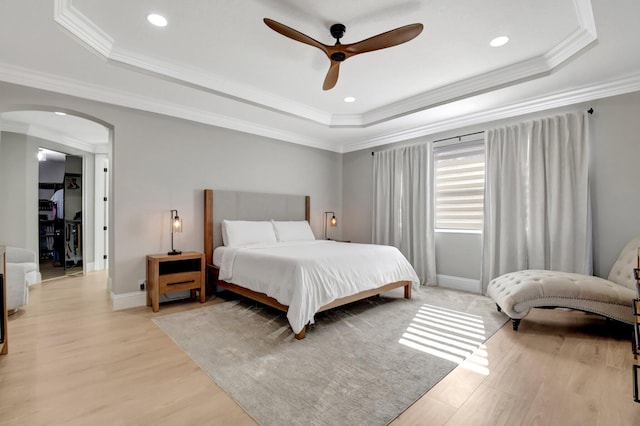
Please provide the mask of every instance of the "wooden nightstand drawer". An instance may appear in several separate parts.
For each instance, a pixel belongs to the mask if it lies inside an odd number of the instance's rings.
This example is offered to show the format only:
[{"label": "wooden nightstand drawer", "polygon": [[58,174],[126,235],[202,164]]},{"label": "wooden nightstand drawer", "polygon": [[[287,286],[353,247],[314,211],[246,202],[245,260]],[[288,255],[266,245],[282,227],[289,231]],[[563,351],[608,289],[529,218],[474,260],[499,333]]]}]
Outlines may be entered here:
[{"label": "wooden nightstand drawer", "polygon": [[168,275],[159,275],[159,289],[160,293],[164,293],[184,290],[197,289],[201,287],[201,275],[200,271],[195,272],[188,272],[176,273]]}]

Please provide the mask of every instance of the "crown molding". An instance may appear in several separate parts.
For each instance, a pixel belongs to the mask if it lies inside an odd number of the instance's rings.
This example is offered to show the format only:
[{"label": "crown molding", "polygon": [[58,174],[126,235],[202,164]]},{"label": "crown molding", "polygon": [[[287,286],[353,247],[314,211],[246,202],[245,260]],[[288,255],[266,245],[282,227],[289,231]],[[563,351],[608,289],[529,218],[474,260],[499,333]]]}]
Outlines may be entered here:
[{"label": "crown molding", "polygon": [[539,56],[518,63],[463,80],[423,93],[369,112],[365,113],[362,120],[363,127],[367,127],[424,110],[483,93],[494,89],[506,87],[515,83],[533,79],[550,71],[543,56]]},{"label": "crown molding", "polygon": [[101,56],[108,58],[113,48],[114,39],[105,32],[72,5],[71,0],[54,0],[54,21],[57,23],[80,41],[88,46]]},{"label": "crown molding", "polygon": [[29,130],[29,125],[27,124],[13,121],[4,119],[0,119],[0,132],[8,132],[22,134],[27,134]]},{"label": "crown molding", "polygon": [[266,92],[258,88],[235,82],[196,68],[182,66],[158,60],[147,56],[114,46],[114,39],[78,10],[71,4],[71,0],[54,0],[54,20],[83,44],[108,61],[114,64],[132,68],[138,71],[152,74],[156,76],[210,93],[250,105],[292,115],[329,126],[331,114]]},{"label": "crown molding", "polygon": [[[589,0],[573,0],[579,27],[547,52],[538,56],[470,78],[437,88],[377,109],[365,113],[358,122],[360,127],[366,127],[396,118],[431,108],[450,102],[536,78],[549,73],[554,69],[596,41],[597,37],[591,4]],[[332,125],[339,127],[349,127],[354,125],[356,121],[333,116]]]},{"label": "crown molding", "polygon": [[[8,82],[86,99],[152,112],[225,128],[334,152],[345,153],[425,136],[436,133],[554,108],[632,92],[640,91],[640,72],[614,80],[537,98],[498,108],[446,120],[442,120],[405,130],[386,134],[360,141],[348,142],[335,146],[326,141],[305,137],[301,135],[253,123],[179,105],[140,97],[135,97],[128,93],[81,83],[0,63],[0,80]],[[2,121],[2,130],[6,130],[7,122]]]},{"label": "crown molding", "polygon": [[17,133],[50,141],[91,153],[98,153],[103,151],[109,144],[93,144],[74,138],[69,137],[63,134],[31,124],[27,124],[6,119],[2,121],[0,129],[2,131]]},{"label": "crown molding", "polygon": [[196,68],[182,66],[162,61],[123,49],[114,47],[106,58],[110,62],[115,64],[133,68],[182,85],[187,86],[248,105],[281,113],[301,118],[325,125],[330,125],[331,114],[298,102],[292,101],[266,92],[256,87],[245,84],[240,84],[211,73]]},{"label": "crown molding", "polygon": [[589,0],[574,0],[574,3],[579,24],[579,28],[570,34],[564,39],[550,50],[543,55],[551,70],[555,68],[598,40],[592,8]]},{"label": "crown molding", "polygon": [[345,153],[403,141],[451,130],[532,113],[618,95],[640,91],[640,73],[635,73],[612,81],[561,92],[520,102],[507,106],[435,122],[405,130],[390,133],[366,140],[343,144],[340,152]]},{"label": "crown molding", "polygon": [[184,119],[275,139],[321,149],[339,152],[334,148],[330,147],[321,139],[310,138],[275,128],[261,125],[248,121],[189,107],[183,105],[140,96],[135,96],[128,92],[116,90],[111,88],[92,85],[53,75],[39,72],[7,64],[0,63],[0,81],[26,86],[105,103]]},{"label": "crown molding", "polygon": [[364,128],[498,88],[537,78],[548,73],[594,42],[597,38],[590,0],[573,0],[579,28],[544,54],[467,79],[443,86],[361,114],[332,114],[286,99],[251,86],[227,80],[205,71],[160,61],[144,55],[116,47],[112,38],[72,5],[70,0],[54,0],[54,20],[84,44],[110,62],[156,76],[248,105],[308,120],[324,126],[350,128]]}]

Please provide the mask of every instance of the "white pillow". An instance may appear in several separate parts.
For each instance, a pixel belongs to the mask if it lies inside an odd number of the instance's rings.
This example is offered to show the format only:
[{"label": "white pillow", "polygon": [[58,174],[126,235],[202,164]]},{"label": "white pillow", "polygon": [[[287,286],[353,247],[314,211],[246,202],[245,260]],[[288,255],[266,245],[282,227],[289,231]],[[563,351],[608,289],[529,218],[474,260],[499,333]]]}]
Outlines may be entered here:
[{"label": "white pillow", "polygon": [[279,242],[298,241],[312,241],[316,239],[307,221],[272,221],[276,236]]},{"label": "white pillow", "polygon": [[273,226],[270,221],[239,221],[223,220],[222,228],[223,230],[223,240],[226,235],[225,245],[229,247],[240,247],[253,244],[276,243],[277,241]]}]

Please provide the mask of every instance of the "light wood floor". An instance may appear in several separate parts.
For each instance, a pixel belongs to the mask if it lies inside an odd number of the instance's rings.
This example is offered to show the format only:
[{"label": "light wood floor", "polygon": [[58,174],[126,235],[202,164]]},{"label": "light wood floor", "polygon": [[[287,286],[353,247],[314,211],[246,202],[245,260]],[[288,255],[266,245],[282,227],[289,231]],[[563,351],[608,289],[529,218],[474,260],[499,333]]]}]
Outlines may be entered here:
[{"label": "light wood floor", "polygon": [[[150,320],[155,316],[201,307],[197,302],[164,303],[155,315],[146,306],[113,313],[106,289],[104,273],[92,273],[84,277],[67,277],[31,287],[29,304],[9,319],[9,354],[0,358],[0,425],[255,425],[254,421]],[[613,326],[598,317],[575,312],[536,310],[523,321],[518,332],[513,332],[508,324],[487,341],[489,375],[484,375],[457,368],[398,418],[392,425],[640,425],[640,405],[632,401],[631,367],[633,363],[627,329]],[[220,303],[219,298],[206,303]]]}]

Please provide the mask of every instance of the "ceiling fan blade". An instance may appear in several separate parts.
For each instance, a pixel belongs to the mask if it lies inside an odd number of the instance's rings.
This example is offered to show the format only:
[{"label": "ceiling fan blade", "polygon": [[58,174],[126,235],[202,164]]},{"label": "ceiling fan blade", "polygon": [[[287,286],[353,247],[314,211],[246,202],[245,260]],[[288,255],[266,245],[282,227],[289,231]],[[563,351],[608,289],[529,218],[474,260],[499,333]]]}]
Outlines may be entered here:
[{"label": "ceiling fan blade", "polygon": [[263,20],[266,25],[273,30],[287,37],[300,42],[310,45],[319,49],[323,51],[328,56],[327,46],[308,36],[298,31],[278,22],[268,18],[264,18]]},{"label": "ceiling fan blade", "polygon": [[330,67],[324,81],[323,90],[329,90],[333,88],[336,84],[338,79],[340,62],[332,60]]},{"label": "ceiling fan blade", "polygon": [[394,46],[407,42],[418,36],[423,31],[423,24],[417,23],[397,28],[361,41],[343,46],[342,50],[351,56],[361,53],[369,52]]}]

